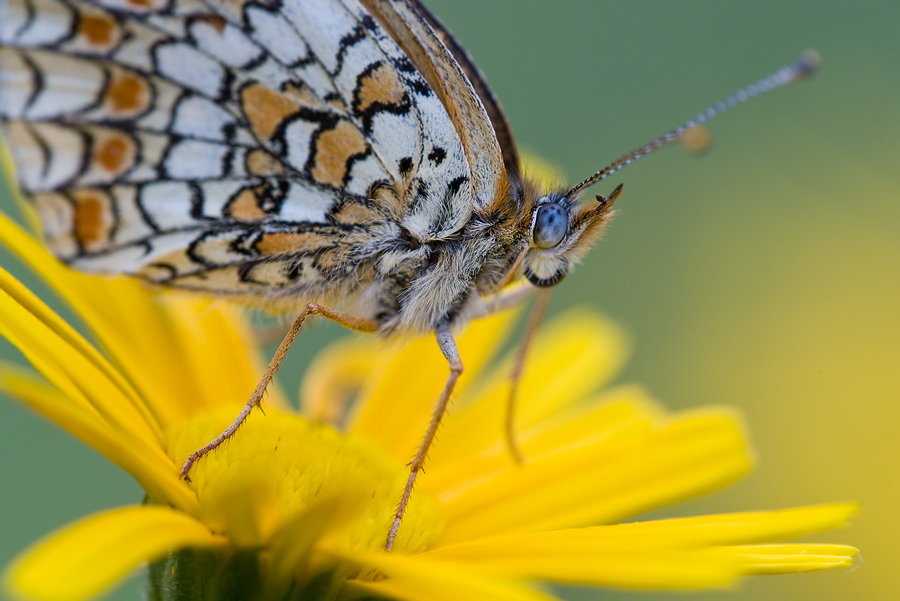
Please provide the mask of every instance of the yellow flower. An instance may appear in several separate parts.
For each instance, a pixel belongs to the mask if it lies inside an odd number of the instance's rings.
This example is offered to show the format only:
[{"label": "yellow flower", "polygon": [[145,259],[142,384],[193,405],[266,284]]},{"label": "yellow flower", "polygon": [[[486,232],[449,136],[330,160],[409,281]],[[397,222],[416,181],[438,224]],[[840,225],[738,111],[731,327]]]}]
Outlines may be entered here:
[{"label": "yellow flower", "polygon": [[256,411],[234,439],[195,466],[190,484],[178,479],[180,462],[229,423],[262,372],[257,352],[235,309],[179,295],[149,293],[136,281],[85,277],[65,268],[7,218],[0,218],[0,238],[84,318],[101,350],[97,350],[6,272],[0,272],[0,333],[15,344],[43,377],[9,364],[0,369],[0,388],[90,445],[136,478],[151,502],[92,515],[49,536],[24,553],[6,570],[5,587],[17,597],[57,600],[82,599],[104,591],[147,561],[154,598],[168,598],[169,587],[205,587],[209,590],[245,591],[245,598],[280,599],[374,596],[403,600],[532,600],[552,598],[531,583],[545,581],[619,587],[682,589],[729,586],[739,576],[849,568],[858,550],[841,545],[776,543],[844,524],[855,511],[853,504],[619,524],[625,517],[718,488],[743,475],[752,465],[738,417],[721,407],[670,414],[633,385],[595,392],[614,378],[626,352],[623,337],[616,327],[593,313],[572,311],[542,328],[522,383],[517,427],[527,464],[514,465],[502,439],[509,359],[494,359],[514,318],[503,315],[475,322],[459,341],[467,369],[450,414],[417,488],[392,553],[382,550],[406,471],[448,367],[430,338],[402,345],[357,339],[335,343],[320,354],[305,382],[299,415],[274,387],[267,398],[265,415]]}]

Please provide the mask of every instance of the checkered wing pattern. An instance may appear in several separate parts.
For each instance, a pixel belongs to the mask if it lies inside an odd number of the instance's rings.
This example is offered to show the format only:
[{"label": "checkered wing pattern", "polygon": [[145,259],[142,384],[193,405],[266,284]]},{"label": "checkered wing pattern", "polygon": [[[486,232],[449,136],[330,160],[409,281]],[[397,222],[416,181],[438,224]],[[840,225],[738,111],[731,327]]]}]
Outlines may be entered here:
[{"label": "checkered wing pattern", "polygon": [[[357,0],[258,0],[252,1],[148,0],[7,0],[0,21],[0,113],[22,189],[38,211],[49,247],[65,261],[82,270],[134,274],[165,285],[247,296],[305,292],[309,298],[332,295],[356,282],[381,228],[384,239],[396,237],[400,222],[439,238],[461,227],[472,211],[471,173],[461,138],[444,104],[404,51]],[[396,202],[376,202],[382,189]]]}]

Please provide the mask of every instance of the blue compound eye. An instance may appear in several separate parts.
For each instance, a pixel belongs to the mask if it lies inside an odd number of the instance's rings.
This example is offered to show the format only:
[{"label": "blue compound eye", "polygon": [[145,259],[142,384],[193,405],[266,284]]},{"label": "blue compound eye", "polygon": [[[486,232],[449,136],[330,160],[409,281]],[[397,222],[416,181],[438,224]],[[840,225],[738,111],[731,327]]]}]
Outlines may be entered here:
[{"label": "blue compound eye", "polygon": [[547,249],[552,248],[559,244],[565,236],[567,229],[567,215],[565,209],[558,204],[553,203],[551,204],[546,204],[538,208],[533,230],[533,239],[534,243],[537,247]]}]

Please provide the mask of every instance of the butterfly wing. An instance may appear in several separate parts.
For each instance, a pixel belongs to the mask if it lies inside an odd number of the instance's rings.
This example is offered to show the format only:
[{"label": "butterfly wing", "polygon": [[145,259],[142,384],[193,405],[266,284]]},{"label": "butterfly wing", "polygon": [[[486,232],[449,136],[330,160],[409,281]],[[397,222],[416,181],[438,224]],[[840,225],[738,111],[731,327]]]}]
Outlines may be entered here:
[{"label": "butterfly wing", "polygon": [[506,174],[501,150],[485,108],[472,85],[453,56],[426,20],[411,3],[404,0],[360,0],[363,4],[396,41],[439,96],[451,118],[464,147],[471,173],[471,184],[475,203],[485,206],[506,195]]},{"label": "butterfly wing", "polygon": [[451,53],[454,59],[469,80],[483,105],[489,118],[502,153],[503,161],[507,176],[510,181],[518,181],[521,177],[521,162],[510,125],[499,101],[488,84],[486,79],[471,57],[455,37],[431,11],[419,0],[407,0],[430,26]]},{"label": "butterfly wing", "polygon": [[[427,235],[446,236],[471,213],[472,195],[459,193],[464,184],[480,179],[471,175],[465,147],[444,105],[401,49],[370,14],[354,0],[290,0],[280,3],[203,2],[192,0],[9,0],[0,30],[1,112],[22,188],[36,205],[51,249],[80,269],[136,274],[164,284],[230,294],[263,295],[302,291],[318,298],[360,279],[354,270],[367,259],[361,243],[377,215],[372,206],[372,190],[387,185],[409,200],[395,218],[411,224],[426,223]],[[444,218],[436,224],[434,201]]]}]

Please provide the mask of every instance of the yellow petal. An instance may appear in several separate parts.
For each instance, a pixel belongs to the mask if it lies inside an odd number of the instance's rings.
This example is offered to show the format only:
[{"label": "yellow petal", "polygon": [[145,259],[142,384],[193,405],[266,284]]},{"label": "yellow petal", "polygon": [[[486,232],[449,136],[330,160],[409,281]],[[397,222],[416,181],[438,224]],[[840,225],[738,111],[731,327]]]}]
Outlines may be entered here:
[{"label": "yellow petal", "polygon": [[[746,574],[742,561],[726,548],[688,549],[662,549],[654,547],[643,549],[615,549],[587,552],[582,549],[556,549],[552,552],[529,552],[507,547],[501,549],[498,555],[474,558],[470,561],[480,572],[499,578],[537,579],[561,583],[622,588],[681,590],[729,587],[737,577]],[[460,564],[447,562],[448,566]]]},{"label": "yellow petal", "polygon": [[[585,310],[571,310],[544,325],[530,350],[519,388],[515,410],[515,429],[522,431],[541,422],[578,402],[607,383],[620,369],[628,353],[625,335],[611,322]],[[442,429],[440,442],[430,454],[431,465],[436,466],[445,461],[457,461],[474,457],[484,448],[504,437],[510,381],[509,376],[515,350],[492,371],[487,381],[477,387],[477,397],[470,394],[461,395],[459,405],[448,417]]]},{"label": "yellow petal", "polygon": [[105,424],[96,412],[74,404],[67,398],[52,388],[38,381],[29,373],[12,366],[0,364],[0,390],[4,391],[63,428],[73,435],[98,451],[119,467],[134,477],[151,498],[160,503],[169,503],[192,515],[199,515],[200,509],[196,496],[178,476],[178,472],[174,465],[167,457],[145,452]]},{"label": "yellow petal", "polygon": [[[846,526],[848,521],[857,511],[856,504],[843,503],[761,512],[736,513],[650,521],[533,533],[503,535],[473,540],[440,547],[425,554],[428,558],[444,561],[470,561],[478,563],[508,554],[529,556],[562,553],[581,553],[586,554],[629,551],[645,549],[719,547],[727,544],[732,553],[756,553],[767,545],[745,545],[751,542],[781,540]],[[791,550],[792,545],[778,545],[773,547],[786,552]],[[847,549],[842,546],[825,545],[830,549]],[[809,548],[816,545],[798,545],[796,549]]]},{"label": "yellow petal", "polygon": [[110,424],[148,450],[159,448],[163,436],[154,420],[148,420],[146,408],[130,387],[114,376],[115,371],[97,354],[85,351],[85,344],[72,341],[82,339],[70,327],[53,314],[35,297],[5,271],[0,268],[0,334],[12,342],[47,379],[75,401],[86,401]]},{"label": "yellow petal", "polygon": [[4,580],[5,588],[13,594],[48,601],[74,601],[84,599],[100,593],[114,585],[144,562],[154,560],[171,551],[186,547],[213,547],[225,544],[224,538],[212,535],[205,526],[182,513],[164,507],[144,506],[123,508],[97,514],[63,528],[40,541],[14,561],[7,570]]},{"label": "yellow petal", "polygon": [[571,583],[644,588],[692,588],[724,586],[738,575],[787,573],[850,567],[858,551],[852,547],[814,544],[719,546],[728,543],[780,539],[843,526],[856,509],[851,503],[766,512],[726,514],[496,537],[465,542],[437,548],[424,554],[423,558],[455,565],[470,564],[485,572],[508,578],[534,578]]},{"label": "yellow petal", "polygon": [[[192,409],[216,406],[233,398],[248,397],[262,372],[252,347],[239,342],[250,338],[235,323],[235,311],[223,306],[214,310],[208,302],[181,296],[171,301],[166,294],[152,294],[136,280],[83,275],[66,268],[38,242],[0,212],[0,240],[53,288],[90,327],[104,350],[138,391],[160,424],[165,425],[190,415]],[[196,364],[195,358],[217,369],[207,378],[196,378],[190,369]],[[268,402],[280,405],[281,397],[273,387]],[[184,324],[191,324],[192,332],[185,332]],[[214,392],[210,393],[210,382],[215,382]],[[184,403],[185,398],[193,399],[191,403]],[[230,393],[221,395],[223,388]],[[232,387],[234,381],[242,383]]]},{"label": "yellow petal", "polygon": [[554,601],[553,597],[544,594],[516,582],[487,577],[479,573],[467,572],[464,567],[457,564],[423,561],[419,556],[383,555],[343,556],[342,559],[356,563],[362,567],[373,568],[389,578],[375,581],[348,581],[347,586],[389,598],[407,601],[457,601],[465,599],[484,601]]},{"label": "yellow petal", "polygon": [[[378,442],[391,454],[404,462],[408,461],[418,446],[449,372],[448,365],[432,336],[418,339],[407,344],[397,341],[393,347],[385,350],[381,359],[372,372],[372,376],[364,385],[359,404],[348,422],[348,431],[362,434]],[[504,339],[516,314],[513,310],[473,322],[456,341],[466,369],[457,388],[458,395],[492,356]]]},{"label": "yellow petal", "polygon": [[628,436],[586,441],[586,445],[536,459],[521,467],[510,468],[454,498],[439,497],[445,504],[448,526],[441,541],[448,543],[500,532],[532,531],[613,521],[632,514],[709,491],[731,482],[749,469],[750,463],[740,426],[732,412],[708,410],[689,414],[646,436]]},{"label": "yellow petal", "polygon": [[[251,342],[253,337],[244,322],[244,316],[233,307],[220,301],[213,302],[174,292],[165,298],[165,305],[174,325],[173,330],[182,354],[180,371],[185,374],[203,374],[203,378],[195,378],[199,387],[200,401],[190,412],[230,405],[236,414],[244,405],[262,376],[265,367],[260,361],[258,349]],[[274,409],[286,410],[289,405],[275,384],[270,384],[264,401],[265,405]]]},{"label": "yellow petal", "polygon": [[311,563],[310,559],[321,539],[325,539],[324,545],[342,547],[338,533],[350,524],[356,523],[359,516],[364,509],[368,496],[345,491],[338,495],[323,498],[287,521],[266,546],[265,554],[269,561],[269,577],[274,588],[280,589],[281,595],[273,595],[274,598],[282,598],[298,574],[308,574]]},{"label": "yellow petal", "polygon": [[371,376],[384,352],[383,342],[369,337],[348,337],[332,343],[316,354],[303,379],[301,390],[301,405],[304,416],[315,422],[341,423],[343,416],[354,397],[367,378]]},{"label": "yellow petal", "polygon": [[[161,295],[153,295],[136,282],[120,278],[116,279],[82,276],[73,273],[70,278],[69,292],[65,299],[88,324],[104,351],[141,393],[153,410],[161,425],[165,426],[190,414],[190,405],[202,405],[203,399],[199,379],[187,371],[188,363],[177,335],[179,324],[175,323]],[[93,295],[97,292],[102,293],[104,312],[98,314]],[[182,399],[193,399],[189,405]]]},{"label": "yellow petal", "polygon": [[[664,412],[638,386],[621,387],[571,408],[520,433],[518,440],[521,450],[529,463],[541,457],[567,449],[580,447],[612,437],[619,439],[648,436],[661,423]],[[475,458],[469,457],[458,460],[449,458],[428,467],[427,475],[421,478],[420,486],[447,502],[476,487],[483,481],[502,471],[521,468],[513,462],[507,443],[504,439],[497,439],[488,447],[480,451]]]},{"label": "yellow petal", "polygon": [[522,172],[527,174],[530,181],[538,183],[545,189],[554,189],[565,187],[568,182],[568,178],[561,167],[538,156],[532,154],[526,151],[522,153]]},{"label": "yellow petal", "polygon": [[97,290],[89,284],[98,281],[104,281],[104,278],[91,278],[79,276],[50,254],[46,247],[33,237],[26,233],[5,214],[0,213],[0,241],[31,269],[36,274],[41,277],[89,323],[104,323],[108,314],[102,293],[106,290]]},{"label": "yellow petal", "polygon": [[[680,545],[732,545],[792,539],[822,531],[845,527],[851,518],[858,513],[858,506],[853,503],[835,503],[777,510],[700,516],[620,525],[615,527],[620,536],[627,536],[635,540],[642,538],[649,540],[668,540]],[[569,536],[583,536],[577,531],[569,530]],[[585,536],[592,536],[589,529],[585,529]]]},{"label": "yellow petal", "polygon": [[375,595],[379,598],[394,599],[404,601],[458,601],[462,599],[476,599],[480,601],[556,601],[557,598],[537,592],[518,584],[497,582],[493,580],[466,578],[457,573],[453,580],[429,581],[422,578],[394,578],[374,582],[350,581],[344,585],[351,590],[355,589]]},{"label": "yellow petal", "polygon": [[21,340],[25,332],[42,332],[45,328],[64,341],[65,347],[82,357],[81,361],[89,364],[92,370],[98,371],[103,379],[109,381],[119,394],[127,399],[126,404],[135,412],[128,418],[145,424],[157,439],[162,440],[158,424],[150,411],[141,398],[125,380],[91,345],[24,286],[4,270],[0,269],[0,289],[4,294],[4,304],[18,315],[31,314],[23,320],[33,325],[29,328],[26,323],[13,323],[6,326],[7,331],[16,336]]},{"label": "yellow petal", "polygon": [[837,569],[853,569],[854,559],[859,557],[859,550],[853,547],[841,545],[813,544],[794,544],[792,545],[760,545],[726,548],[745,562],[744,570],[747,575],[769,575],[799,573]]}]

